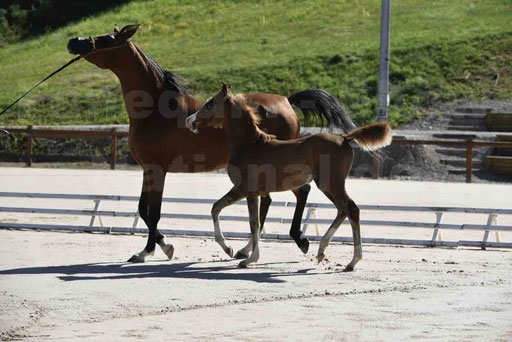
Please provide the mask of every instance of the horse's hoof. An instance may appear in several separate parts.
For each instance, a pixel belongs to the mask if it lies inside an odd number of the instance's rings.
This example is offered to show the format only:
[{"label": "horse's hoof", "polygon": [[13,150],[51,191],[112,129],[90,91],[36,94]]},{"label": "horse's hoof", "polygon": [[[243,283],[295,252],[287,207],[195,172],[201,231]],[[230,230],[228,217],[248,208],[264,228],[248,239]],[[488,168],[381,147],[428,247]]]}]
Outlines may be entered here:
[{"label": "horse's hoof", "polygon": [[321,262],[322,262],[325,257],[325,254],[322,253],[322,254],[317,255],[317,260],[319,265]]},{"label": "horse's hoof", "polygon": [[248,265],[245,261],[245,260],[243,261],[238,264],[238,268],[247,268],[248,266]]},{"label": "horse's hoof", "polygon": [[167,256],[169,260],[172,260],[173,255],[174,251],[174,248],[172,244],[168,244],[163,247],[162,250],[166,256]]},{"label": "horse's hoof", "polygon": [[301,251],[305,254],[307,254],[309,247],[310,244],[308,239],[306,238],[302,240],[301,239],[299,247]]},{"label": "horse's hoof", "polygon": [[134,255],[129,259],[128,260],[127,262],[134,263],[144,263],[145,259],[136,254]]},{"label": "horse's hoof", "polygon": [[246,259],[250,256],[240,251],[239,251],[235,254],[234,258],[237,259]]}]

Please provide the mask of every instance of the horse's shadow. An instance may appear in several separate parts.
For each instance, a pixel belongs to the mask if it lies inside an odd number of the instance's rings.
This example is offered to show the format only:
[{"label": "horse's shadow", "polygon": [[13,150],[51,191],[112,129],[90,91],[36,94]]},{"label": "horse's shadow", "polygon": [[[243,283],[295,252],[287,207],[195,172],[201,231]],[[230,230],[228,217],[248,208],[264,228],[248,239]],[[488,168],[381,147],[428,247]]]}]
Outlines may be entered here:
[{"label": "horse's shadow", "polygon": [[242,280],[263,283],[282,283],[286,281],[280,278],[301,275],[308,275],[309,268],[291,272],[264,271],[260,268],[243,270],[239,269],[234,265],[220,266],[211,265],[203,266],[197,266],[201,263],[191,262],[162,264],[161,262],[155,263],[151,262],[142,264],[112,263],[93,263],[58,266],[50,266],[19,268],[0,271],[0,275],[20,275],[55,274],[60,280],[67,281],[90,280],[107,280],[124,279],[147,278],[175,278],[217,280]]}]

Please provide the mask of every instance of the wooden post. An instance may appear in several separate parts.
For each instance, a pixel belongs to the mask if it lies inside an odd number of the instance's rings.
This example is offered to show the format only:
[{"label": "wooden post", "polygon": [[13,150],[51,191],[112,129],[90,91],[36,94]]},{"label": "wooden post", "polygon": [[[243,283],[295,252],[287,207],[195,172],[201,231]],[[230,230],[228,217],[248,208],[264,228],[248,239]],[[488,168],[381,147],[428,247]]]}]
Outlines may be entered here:
[{"label": "wooden post", "polygon": [[373,178],[378,180],[381,174],[381,162],[377,157],[373,158],[373,170],[372,168],[373,174]]},{"label": "wooden post", "polygon": [[117,151],[117,136],[115,133],[115,128],[112,128],[111,131],[111,162],[110,167],[113,171],[116,167]]},{"label": "wooden post", "polygon": [[472,181],[472,165],[473,145],[473,140],[474,139],[470,138],[467,140],[466,147],[466,183],[471,183]]},{"label": "wooden post", "polygon": [[26,137],[27,138],[26,143],[26,165],[27,167],[31,167],[32,163],[33,140],[32,130],[32,126],[30,124],[27,128],[27,132]]}]

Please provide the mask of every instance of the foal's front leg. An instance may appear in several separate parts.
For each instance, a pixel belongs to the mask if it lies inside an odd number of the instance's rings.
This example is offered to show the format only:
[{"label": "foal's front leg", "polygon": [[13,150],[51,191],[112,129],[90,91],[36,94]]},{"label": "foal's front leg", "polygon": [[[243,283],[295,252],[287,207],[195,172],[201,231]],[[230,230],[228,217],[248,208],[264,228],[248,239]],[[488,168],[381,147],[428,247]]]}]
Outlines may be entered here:
[{"label": "foal's front leg", "polygon": [[259,197],[255,196],[247,197],[248,208],[249,212],[249,217],[251,233],[252,251],[251,255],[246,259],[240,262],[238,266],[241,267],[246,267],[250,264],[258,261],[259,257],[259,241],[260,231],[258,210],[259,204]]},{"label": "foal's front leg", "polygon": [[225,239],[220,228],[219,215],[222,209],[236,202],[245,197],[245,195],[239,191],[233,188],[225,195],[213,205],[211,213],[213,219],[214,225],[215,240],[230,257],[233,257],[233,249],[225,244]]}]

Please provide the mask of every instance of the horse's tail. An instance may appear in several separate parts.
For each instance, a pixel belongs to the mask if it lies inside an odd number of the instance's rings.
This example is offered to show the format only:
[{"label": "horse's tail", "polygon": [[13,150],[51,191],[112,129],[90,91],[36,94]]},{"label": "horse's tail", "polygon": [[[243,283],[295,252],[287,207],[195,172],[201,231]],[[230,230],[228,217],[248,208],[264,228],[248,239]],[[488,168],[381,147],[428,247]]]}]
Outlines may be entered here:
[{"label": "horse's tail", "polygon": [[341,129],[346,133],[350,132],[357,128],[340,102],[324,90],[318,89],[307,89],[293,94],[288,97],[288,101],[300,109],[304,115],[306,122],[310,121],[312,116],[318,118],[323,125],[325,120],[329,126],[334,126]]},{"label": "horse's tail", "polygon": [[364,151],[373,151],[389,145],[392,140],[392,134],[390,126],[388,123],[376,123],[358,128],[347,134],[342,137],[348,142],[354,140]]}]

